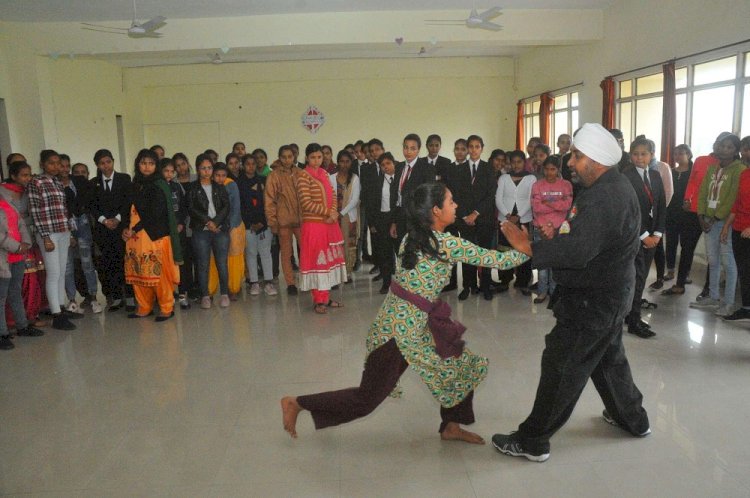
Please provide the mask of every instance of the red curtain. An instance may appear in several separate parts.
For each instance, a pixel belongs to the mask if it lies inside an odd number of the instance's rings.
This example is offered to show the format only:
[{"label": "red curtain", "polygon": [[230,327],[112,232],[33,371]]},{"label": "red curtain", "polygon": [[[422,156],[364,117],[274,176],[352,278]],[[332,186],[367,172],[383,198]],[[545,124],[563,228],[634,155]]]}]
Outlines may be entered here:
[{"label": "red curtain", "polygon": [[553,105],[554,105],[554,99],[551,94],[545,93],[540,96],[541,103],[540,106],[540,137],[543,144],[550,144],[550,123]]},{"label": "red curtain", "polygon": [[524,134],[524,102],[520,99],[517,104],[517,111],[516,134],[516,150],[524,150],[525,139]]},{"label": "red curtain", "polygon": [[663,108],[662,125],[661,148],[661,160],[671,166],[673,165],[673,151],[676,144],[676,101],[675,78],[675,65],[673,61],[663,65]]},{"label": "red curtain", "polygon": [[615,100],[614,96],[615,92],[615,84],[612,77],[607,77],[599,84],[603,92],[602,117],[602,126],[608,129],[611,129],[615,127]]}]

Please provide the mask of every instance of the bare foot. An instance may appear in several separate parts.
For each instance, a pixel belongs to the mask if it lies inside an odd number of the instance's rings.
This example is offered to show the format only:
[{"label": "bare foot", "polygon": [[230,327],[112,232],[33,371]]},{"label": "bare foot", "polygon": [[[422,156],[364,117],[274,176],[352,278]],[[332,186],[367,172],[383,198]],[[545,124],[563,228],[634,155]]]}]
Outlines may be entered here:
[{"label": "bare foot", "polygon": [[462,429],[459,424],[451,422],[447,424],[441,435],[441,440],[462,441],[472,444],[486,444],[482,437],[475,433]]},{"label": "bare foot", "polygon": [[297,416],[302,409],[297,402],[295,397],[290,397],[288,396],[281,399],[281,403],[283,423],[284,430],[289,433],[292,438],[297,438],[296,425]]}]

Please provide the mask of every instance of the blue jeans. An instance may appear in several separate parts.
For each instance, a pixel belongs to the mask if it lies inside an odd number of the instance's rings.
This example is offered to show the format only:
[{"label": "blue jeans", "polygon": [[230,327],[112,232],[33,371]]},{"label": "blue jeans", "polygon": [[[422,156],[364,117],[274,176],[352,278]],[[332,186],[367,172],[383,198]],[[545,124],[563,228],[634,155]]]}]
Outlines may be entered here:
[{"label": "blue jeans", "polygon": [[75,259],[80,259],[86,282],[87,291],[90,296],[96,296],[97,292],[97,277],[94,267],[92,254],[93,240],[90,223],[87,215],[83,215],[75,218],[77,230],[73,231],[72,236],[77,240],[77,246],[69,249],[66,269],[65,274],[65,289],[68,300],[74,300],[76,293],[75,274]]},{"label": "blue jeans", "polygon": [[[9,264],[11,274],[11,278],[0,278],[0,311],[5,312],[5,306],[6,300],[8,301],[15,320],[17,330],[23,329],[28,326],[28,322],[22,296],[22,285],[25,269],[25,261]],[[0,336],[8,335],[8,331],[5,316],[0,319]]]},{"label": "blue jeans", "polygon": [[[736,288],[738,273],[732,247],[732,238],[730,233],[726,244],[720,243],[720,234],[726,220],[718,220],[713,223],[710,230],[706,235],[706,250],[708,261],[710,274],[709,297],[716,300],[722,300],[725,305],[733,305],[735,301]],[[726,275],[726,282],[724,296],[724,300],[721,299],[720,288],[720,280],[723,258]]]},{"label": "blue jeans", "polygon": [[[537,292],[539,295],[548,294],[553,294],[556,286],[556,284],[553,278],[551,269],[538,269],[538,283]],[[533,240],[536,241],[542,240],[540,231],[535,226],[533,233]]]},{"label": "blue jeans", "polygon": [[220,291],[222,295],[229,294],[228,285],[228,269],[227,262],[229,243],[229,236],[228,232],[222,231],[215,233],[208,230],[193,231],[192,238],[193,255],[197,273],[201,295],[203,297],[208,296],[208,277],[210,258],[212,251],[218,271]]}]

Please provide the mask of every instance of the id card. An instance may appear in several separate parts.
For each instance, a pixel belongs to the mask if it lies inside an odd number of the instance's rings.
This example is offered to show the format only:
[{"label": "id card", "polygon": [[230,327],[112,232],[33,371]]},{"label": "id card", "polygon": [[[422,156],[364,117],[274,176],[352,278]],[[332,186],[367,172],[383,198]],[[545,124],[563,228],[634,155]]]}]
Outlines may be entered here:
[{"label": "id card", "polygon": [[708,207],[711,209],[716,209],[718,205],[718,201],[716,200],[712,200],[708,202]]}]

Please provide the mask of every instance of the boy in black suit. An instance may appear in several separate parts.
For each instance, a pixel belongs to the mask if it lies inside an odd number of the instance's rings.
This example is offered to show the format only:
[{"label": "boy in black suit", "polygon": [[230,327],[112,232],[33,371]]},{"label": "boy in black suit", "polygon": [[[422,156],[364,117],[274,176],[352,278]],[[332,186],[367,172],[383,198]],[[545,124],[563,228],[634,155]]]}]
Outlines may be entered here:
[{"label": "boy in black suit", "polygon": [[[482,138],[473,134],[467,140],[469,160],[450,169],[447,178],[449,187],[457,204],[456,225],[461,237],[475,243],[481,247],[490,248],[492,240],[494,225],[494,203],[496,184],[494,172],[491,166],[481,159],[484,144]],[[470,293],[483,293],[485,299],[492,300],[491,280],[489,271],[482,272],[479,287],[477,283],[477,267],[462,264],[463,288],[458,300],[466,300]]]},{"label": "boy in black suit", "polygon": [[[367,143],[363,144],[362,151],[371,157],[367,162],[362,163],[360,169],[361,197],[361,205],[366,214],[362,223],[363,227],[361,237],[363,248],[363,260],[365,259],[367,240],[367,232],[373,224],[369,217],[371,212],[375,212],[376,208],[370,207],[371,202],[375,202],[372,197],[376,192],[380,185],[380,179],[381,173],[378,161],[379,157],[384,153],[383,144],[379,139],[373,138]],[[374,233],[370,232],[370,237],[372,244],[372,254],[371,261],[374,265],[368,273],[373,274],[378,273],[380,269],[380,265],[375,247]],[[377,275],[373,280],[380,280],[383,276]],[[375,159],[371,158],[374,153]]]},{"label": "boy in black suit", "polygon": [[376,183],[366,198],[368,217],[372,239],[373,249],[376,265],[380,272],[379,276],[383,282],[380,290],[380,294],[387,294],[395,264],[394,258],[398,248],[398,243],[396,238],[392,236],[391,230],[394,220],[398,192],[395,174],[395,161],[391,153],[382,153],[378,158],[380,175],[375,176]]},{"label": "boy in black suit", "polygon": [[440,135],[432,134],[427,139],[426,145],[428,150],[428,156],[424,158],[428,163],[435,167],[436,177],[439,180],[443,178],[446,174],[446,170],[451,167],[451,161],[447,158],[439,155],[442,143]]},{"label": "boy in black suit", "polygon": [[418,134],[410,133],[403,139],[403,152],[405,161],[397,166],[396,173],[397,193],[398,191],[395,218],[395,222],[391,227],[391,235],[400,243],[406,233],[406,213],[405,209],[410,195],[417,187],[425,183],[436,181],[435,167],[418,157],[422,142]]},{"label": "boy in black suit", "polygon": [[649,170],[649,164],[654,154],[652,144],[644,137],[638,137],[631,146],[631,159],[633,164],[625,168],[623,172],[633,186],[639,202],[641,219],[640,237],[641,243],[635,262],[636,277],[635,284],[635,293],[631,310],[626,319],[628,327],[628,332],[642,338],[648,338],[657,335],[651,330],[649,325],[641,320],[641,302],[646,279],[653,259],[656,247],[661,239],[665,229],[666,215],[666,202],[664,190],[660,175],[657,171]]},{"label": "boy in black suit", "polygon": [[91,214],[94,221],[93,239],[101,254],[97,270],[103,293],[107,299],[110,311],[115,311],[123,307],[123,296],[127,299],[126,307],[131,311],[136,310],[131,287],[125,285],[124,268],[125,244],[121,236],[123,229],[128,226],[131,203],[131,179],[128,174],[115,172],[113,155],[109,150],[101,149],[93,157],[98,169],[96,177],[91,180],[93,195]]}]

